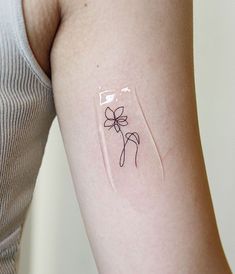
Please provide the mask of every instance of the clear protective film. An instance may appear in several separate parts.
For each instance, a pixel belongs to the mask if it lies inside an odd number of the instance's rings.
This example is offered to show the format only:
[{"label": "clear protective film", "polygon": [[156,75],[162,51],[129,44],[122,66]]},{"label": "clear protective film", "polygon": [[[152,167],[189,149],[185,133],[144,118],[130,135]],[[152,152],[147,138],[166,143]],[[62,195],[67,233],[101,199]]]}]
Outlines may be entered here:
[{"label": "clear protective film", "polygon": [[104,162],[105,169],[111,186],[115,192],[123,195],[136,206],[139,200],[148,197],[159,191],[159,186],[164,180],[165,175],[164,168],[156,141],[154,139],[138,98],[135,88],[126,87],[119,89],[113,89],[107,90],[100,87],[95,97],[95,103],[100,144]]}]

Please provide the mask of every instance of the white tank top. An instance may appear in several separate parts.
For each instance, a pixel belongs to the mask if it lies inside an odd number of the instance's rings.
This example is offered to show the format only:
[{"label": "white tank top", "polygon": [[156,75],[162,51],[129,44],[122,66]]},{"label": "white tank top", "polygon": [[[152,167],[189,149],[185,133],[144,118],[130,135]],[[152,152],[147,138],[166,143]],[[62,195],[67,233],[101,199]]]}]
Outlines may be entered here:
[{"label": "white tank top", "polygon": [[0,0],[0,274],[12,274],[16,273],[16,254],[18,257],[19,246],[24,222],[28,208],[30,204],[35,186],[36,179],[40,168],[50,127],[56,115],[50,79],[46,75],[37,62],[29,45],[27,38],[24,20],[21,0]]}]

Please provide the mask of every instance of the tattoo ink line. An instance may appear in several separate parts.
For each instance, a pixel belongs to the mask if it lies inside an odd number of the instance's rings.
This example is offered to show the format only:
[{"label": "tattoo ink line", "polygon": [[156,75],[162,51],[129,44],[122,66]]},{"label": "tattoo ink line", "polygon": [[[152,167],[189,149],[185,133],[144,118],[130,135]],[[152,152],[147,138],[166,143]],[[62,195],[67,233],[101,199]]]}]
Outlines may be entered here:
[{"label": "tattoo ink line", "polygon": [[[137,161],[138,147],[139,143],[140,145],[140,140],[139,136],[137,132],[128,132],[125,134],[126,140],[126,142],[124,136],[122,132],[121,130],[121,132],[123,138],[123,142],[124,146],[122,151],[121,154],[119,164],[121,166],[123,166],[125,161],[125,148],[128,142],[129,141],[133,142],[136,146],[135,159],[135,165],[137,168]],[[136,140],[136,141],[130,138],[132,137],[133,135]],[[123,158],[122,156],[123,154]]]},{"label": "tattoo ink line", "polygon": [[140,143],[140,138],[138,133],[136,132],[128,132],[124,134],[121,128],[128,125],[127,118],[127,116],[123,115],[124,111],[124,106],[121,106],[113,110],[109,107],[108,106],[105,110],[105,115],[106,119],[104,123],[104,127],[108,127],[108,130],[114,128],[116,132],[121,134],[123,143],[123,148],[120,155],[119,162],[119,166],[122,167],[124,166],[126,157],[126,147],[129,141],[133,142],[136,146],[135,159],[135,165],[137,168],[137,162],[138,146]]}]

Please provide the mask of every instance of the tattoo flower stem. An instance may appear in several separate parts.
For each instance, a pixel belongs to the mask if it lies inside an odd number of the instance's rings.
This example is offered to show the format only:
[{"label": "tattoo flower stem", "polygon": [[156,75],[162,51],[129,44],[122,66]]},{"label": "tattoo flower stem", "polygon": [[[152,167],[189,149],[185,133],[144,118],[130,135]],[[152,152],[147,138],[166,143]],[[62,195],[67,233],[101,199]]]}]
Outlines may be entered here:
[{"label": "tattoo flower stem", "polygon": [[104,127],[108,127],[108,129],[114,128],[116,132],[121,134],[123,142],[123,148],[120,155],[119,162],[119,166],[122,167],[124,166],[126,155],[126,147],[129,141],[134,143],[136,147],[135,158],[135,165],[137,168],[137,163],[138,145],[140,144],[140,140],[139,135],[137,132],[128,132],[124,134],[121,128],[128,125],[127,118],[127,116],[123,115],[124,110],[124,106],[120,106],[113,111],[109,106],[105,110],[105,115],[106,119],[104,123]]}]

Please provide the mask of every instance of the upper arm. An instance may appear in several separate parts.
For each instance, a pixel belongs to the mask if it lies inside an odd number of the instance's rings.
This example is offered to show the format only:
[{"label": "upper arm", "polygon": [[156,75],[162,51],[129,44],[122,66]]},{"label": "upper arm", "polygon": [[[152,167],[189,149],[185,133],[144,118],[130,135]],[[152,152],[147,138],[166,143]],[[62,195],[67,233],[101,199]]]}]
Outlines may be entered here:
[{"label": "upper arm", "polygon": [[[81,147],[72,148],[71,157],[76,157],[74,161],[77,165],[77,158],[82,159],[82,164],[87,164],[96,156],[96,166],[103,167],[98,139],[97,114],[105,114],[105,105],[100,107],[98,95],[101,91],[113,89],[117,91],[127,87],[138,94],[139,104],[125,96],[121,98],[133,101],[132,107],[125,108],[124,115],[128,114],[128,119],[139,120],[140,116],[146,118],[149,130],[158,147],[161,159],[168,155],[168,151],[179,150],[176,146],[182,144],[182,135],[192,137],[197,131],[195,112],[192,51],[191,6],[190,1],[174,3],[170,1],[155,1],[88,1],[86,5],[82,2],[74,5],[72,1],[64,1],[71,3],[63,9],[65,14],[55,39],[51,55],[52,77],[54,96],[59,120],[63,133],[68,141],[68,147],[76,145]],[[144,123],[139,123],[140,128],[132,129],[138,131],[147,130]],[[118,103],[112,105],[106,104],[110,107],[116,108],[123,104],[119,97]],[[189,118],[194,122],[185,127]],[[80,155],[73,155],[77,148]],[[76,135],[76,140],[69,140]],[[148,131],[139,133],[144,135]],[[145,112],[141,116],[141,111]]]},{"label": "upper arm", "polygon": [[[212,273],[229,273],[218,238],[204,167],[197,122],[193,73],[192,34],[192,1],[153,0],[117,1],[109,0],[71,1],[65,1],[62,10],[63,18],[55,39],[51,54],[52,82],[57,114],[78,200],[80,204],[86,227],[99,270],[101,274],[122,273],[136,274],[149,273],[204,273],[209,263]],[[111,110],[121,114],[124,125],[122,134],[115,126],[106,127],[110,121]],[[109,95],[107,104],[101,104],[99,93],[109,90]],[[123,160],[123,146],[125,150],[125,165],[119,165]],[[213,247],[213,251],[209,254],[207,248],[209,242]],[[130,91],[126,93],[122,90],[128,87]],[[134,93],[135,89],[138,95],[138,101]],[[137,166],[135,163],[137,147]],[[128,143],[128,136],[132,138]]]}]

